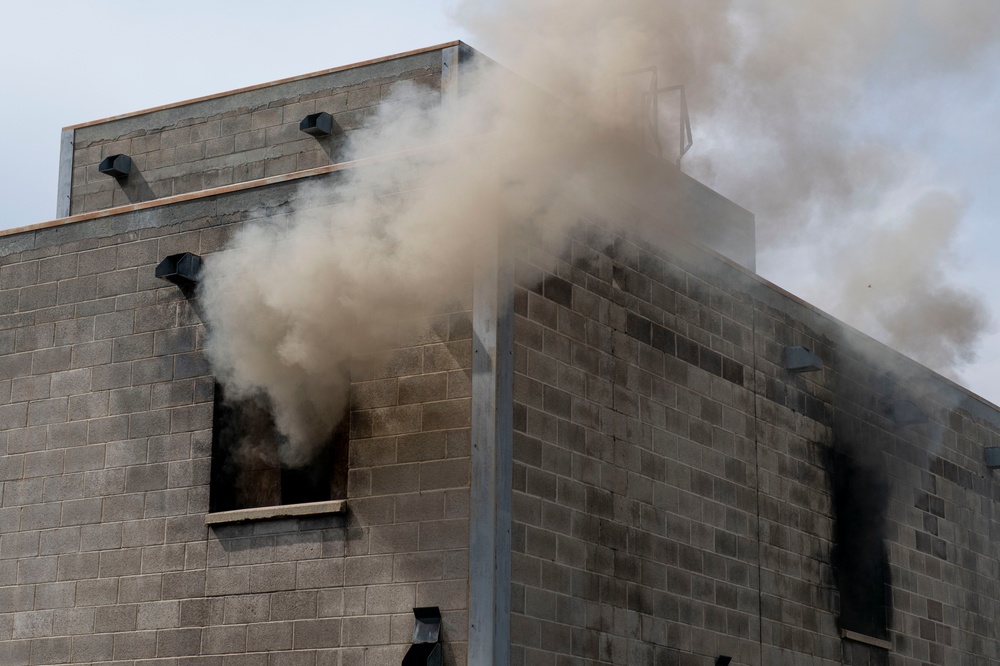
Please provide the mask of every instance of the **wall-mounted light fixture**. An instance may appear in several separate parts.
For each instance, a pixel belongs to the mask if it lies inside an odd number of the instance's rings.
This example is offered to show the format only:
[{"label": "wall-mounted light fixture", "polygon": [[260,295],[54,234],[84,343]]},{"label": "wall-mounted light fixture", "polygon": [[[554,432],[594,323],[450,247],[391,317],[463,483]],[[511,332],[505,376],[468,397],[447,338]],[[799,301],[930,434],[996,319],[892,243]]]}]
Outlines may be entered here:
[{"label": "wall-mounted light fixture", "polygon": [[186,298],[191,298],[200,280],[199,275],[203,259],[197,254],[186,252],[168,256],[159,263],[155,270],[155,277],[162,279],[178,286]]},{"label": "wall-mounted light fixture", "polygon": [[718,655],[716,662],[716,666],[728,666],[733,658],[725,655]]},{"label": "wall-mounted light fixture", "polygon": [[786,346],[783,351],[783,360],[784,368],[791,372],[797,373],[817,371],[823,370],[824,366],[821,358],[803,346]]},{"label": "wall-mounted light fixture", "polygon": [[415,621],[412,643],[402,661],[402,666],[440,666],[442,651],[440,641],[441,615],[438,607],[418,607],[413,609]]},{"label": "wall-mounted light fixture", "polygon": [[132,164],[131,158],[125,154],[120,154],[107,157],[100,163],[98,168],[100,173],[111,176],[118,180],[123,180],[127,178],[130,172]]},{"label": "wall-mounted light fixture", "polygon": [[985,450],[985,463],[988,468],[993,469],[1000,469],[1000,447],[987,447]]},{"label": "wall-mounted light fixture", "polygon": [[318,112],[304,117],[300,123],[299,128],[301,131],[316,137],[325,137],[334,133],[335,129],[339,130],[330,114],[325,112]]}]

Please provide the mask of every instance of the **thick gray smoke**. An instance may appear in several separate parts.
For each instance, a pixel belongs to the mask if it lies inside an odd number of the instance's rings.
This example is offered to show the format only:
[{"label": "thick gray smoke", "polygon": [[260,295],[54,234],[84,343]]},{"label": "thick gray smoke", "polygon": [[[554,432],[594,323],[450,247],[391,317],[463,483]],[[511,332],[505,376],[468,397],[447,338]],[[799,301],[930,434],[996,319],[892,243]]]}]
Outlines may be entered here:
[{"label": "thick gray smoke", "polygon": [[483,39],[482,47],[583,108],[600,114],[602,93],[617,74],[639,66],[658,66],[660,83],[685,83],[695,125],[695,146],[683,161],[683,169],[756,214],[760,272],[866,332],[939,371],[952,375],[975,358],[976,346],[991,320],[982,299],[948,280],[952,244],[964,210],[962,194],[940,188],[926,166],[927,157],[902,149],[892,138],[865,131],[866,115],[910,95],[921,102],[897,123],[928,125],[927,89],[969,79],[1000,53],[1000,3],[990,0],[849,0],[842,2],[767,0],[628,0],[612,3],[599,0],[508,0],[504,2],[464,2],[457,12]]},{"label": "thick gray smoke", "polygon": [[[440,105],[437,97],[403,85],[380,110],[376,128],[353,138],[353,156],[388,154],[410,146],[437,145],[432,154],[386,161],[354,172],[338,186],[343,204],[321,214],[295,215],[285,227],[253,227],[237,238],[232,249],[212,258],[208,288],[211,361],[233,394],[266,394],[291,445],[285,460],[301,459],[338,421],[346,404],[348,385],[344,368],[349,359],[392,345],[401,321],[417,321],[467,294],[474,248],[503,224],[531,219],[537,228],[558,232],[574,220],[569,211],[585,203],[586,177],[578,168],[623,125],[614,93],[627,72],[656,66],[660,85],[685,84],[695,126],[695,145],[681,167],[756,214],[763,271],[823,306],[884,341],[946,373],[971,360],[988,320],[980,299],[947,282],[950,245],[963,212],[961,195],[933,188],[916,158],[859,128],[859,120],[888,84],[899,92],[937,78],[961,76],[995,51],[1000,5],[993,0],[853,0],[838,2],[771,0],[500,0],[457,4],[455,18],[477,36],[473,44],[556,97],[586,120],[550,122],[553,103],[493,67],[463,81],[463,95]],[[282,271],[252,270],[274,262]],[[776,268],[799,267],[800,276]]]},{"label": "thick gray smoke", "polygon": [[[538,125],[551,114],[552,100],[495,69],[488,73],[462,75],[462,94],[441,99],[435,92],[402,82],[363,131],[351,137],[350,157],[391,156],[345,172],[335,188],[338,205],[311,208],[309,192],[301,193],[302,211],[243,230],[228,249],[208,260],[201,295],[210,336],[206,348],[214,370],[226,387],[227,398],[267,397],[278,428],[289,440],[280,455],[286,464],[302,464],[324,443],[342,416],[348,400],[350,360],[392,348],[419,329],[423,320],[471,298],[473,265],[479,248],[494,241],[502,224],[529,220],[534,229],[554,236],[572,222],[570,201],[581,204],[588,196],[574,175],[577,164],[584,164],[581,151],[603,135],[595,126]],[[410,147],[431,149],[407,152]]]}]

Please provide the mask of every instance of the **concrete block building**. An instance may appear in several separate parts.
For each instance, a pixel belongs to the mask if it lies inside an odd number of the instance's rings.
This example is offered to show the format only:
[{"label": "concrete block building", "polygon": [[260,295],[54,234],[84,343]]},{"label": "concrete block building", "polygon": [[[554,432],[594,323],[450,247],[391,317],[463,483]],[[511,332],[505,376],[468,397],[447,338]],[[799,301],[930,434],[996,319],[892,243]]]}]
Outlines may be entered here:
[{"label": "concrete block building", "polygon": [[[341,161],[342,136],[365,126],[393,83],[409,79],[432,100],[446,97],[475,51],[455,43],[69,128],[64,133],[57,220],[3,232],[0,241],[0,663],[138,666],[316,666],[414,663],[415,608],[439,620],[443,664],[869,665],[990,664],[1000,661],[1000,477],[998,408],[775,287],[753,274],[753,217],[666,163],[650,162],[631,202],[633,220],[609,226],[586,210],[558,253],[534,246],[480,266],[459,302],[393,348],[351,363],[351,407],[319,484],[266,464],[240,471],[257,493],[251,501],[225,470],[231,422],[203,348],[206,330],[186,292],[155,277],[162,260],[188,252],[210,261],[245,224],[280,223],[290,208],[322,211],[339,203],[329,184],[360,164]],[[327,112],[341,131],[324,137],[301,132],[303,119]],[[127,179],[102,174],[102,163],[121,154],[131,161]],[[665,215],[678,235],[667,242],[655,232]],[[267,429],[248,416],[240,427],[263,438]]]}]

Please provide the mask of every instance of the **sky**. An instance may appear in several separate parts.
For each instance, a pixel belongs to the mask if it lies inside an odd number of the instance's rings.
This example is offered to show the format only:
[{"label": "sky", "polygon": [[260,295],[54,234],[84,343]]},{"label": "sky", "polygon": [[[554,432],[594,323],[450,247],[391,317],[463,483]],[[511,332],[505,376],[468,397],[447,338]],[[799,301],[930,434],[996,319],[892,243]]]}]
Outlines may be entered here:
[{"label": "sky", "polygon": [[[43,6],[9,2],[2,11],[5,38],[0,43],[0,75],[7,103],[0,106],[0,202],[0,228],[12,228],[54,219],[60,133],[62,127],[459,39],[493,56],[499,56],[451,18],[451,3],[443,0],[372,0],[368,2],[278,6],[253,0],[121,4],[97,0],[89,2],[54,0]],[[977,345],[978,361],[956,370],[956,378],[975,393],[1000,404],[1000,269],[995,258],[999,242],[1000,190],[996,183],[1000,165],[1000,85],[1000,60],[970,68],[960,77],[910,77],[898,75],[915,62],[908,51],[888,48],[870,74],[871,104],[856,106],[851,123],[854,130],[897,145],[920,161],[926,180],[957,194],[966,207],[944,267],[949,280],[981,296],[994,322]],[[760,264],[763,276],[825,308],[824,286],[807,268],[808,258],[765,256]],[[712,143],[712,129],[694,117],[693,160]],[[721,192],[746,205],[732,192]]]}]

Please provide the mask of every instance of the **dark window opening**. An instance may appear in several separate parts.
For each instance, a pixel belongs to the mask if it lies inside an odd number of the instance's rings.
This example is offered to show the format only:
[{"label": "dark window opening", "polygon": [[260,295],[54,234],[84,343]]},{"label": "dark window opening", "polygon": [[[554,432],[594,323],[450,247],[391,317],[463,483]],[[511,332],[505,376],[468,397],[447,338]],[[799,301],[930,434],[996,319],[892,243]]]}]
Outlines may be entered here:
[{"label": "dark window opening", "polygon": [[847,454],[831,451],[828,458],[828,471],[831,489],[834,518],[834,543],[831,558],[840,598],[840,628],[880,639],[888,639],[892,608],[891,591],[891,574],[885,541],[886,517],[890,489],[884,476],[876,469],[862,465]]},{"label": "dark window opening", "polygon": [[226,400],[222,386],[216,383],[214,404],[210,498],[210,511],[214,512],[341,499],[346,496],[347,460],[347,418],[343,419],[324,447],[302,466],[290,467],[282,464],[278,452],[284,438],[276,429],[269,405],[264,398]]}]

